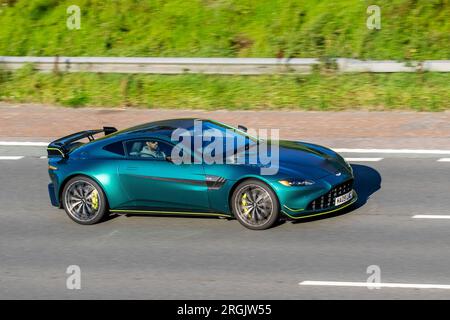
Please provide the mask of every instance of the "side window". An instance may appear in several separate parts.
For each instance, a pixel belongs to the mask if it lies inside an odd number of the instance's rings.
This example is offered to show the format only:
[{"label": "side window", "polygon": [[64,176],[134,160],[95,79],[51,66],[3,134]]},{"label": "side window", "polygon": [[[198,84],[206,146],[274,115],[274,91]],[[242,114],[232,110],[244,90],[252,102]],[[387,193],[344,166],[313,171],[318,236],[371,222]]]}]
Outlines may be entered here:
[{"label": "side window", "polygon": [[128,156],[134,158],[140,158],[152,160],[166,160],[168,156],[170,158],[173,146],[165,142],[154,139],[148,138],[150,139],[134,140],[126,142],[126,148]]},{"label": "side window", "polygon": [[123,144],[120,140],[120,142],[116,142],[103,147],[103,149],[109,152],[123,156],[125,155],[124,146],[123,148]]}]

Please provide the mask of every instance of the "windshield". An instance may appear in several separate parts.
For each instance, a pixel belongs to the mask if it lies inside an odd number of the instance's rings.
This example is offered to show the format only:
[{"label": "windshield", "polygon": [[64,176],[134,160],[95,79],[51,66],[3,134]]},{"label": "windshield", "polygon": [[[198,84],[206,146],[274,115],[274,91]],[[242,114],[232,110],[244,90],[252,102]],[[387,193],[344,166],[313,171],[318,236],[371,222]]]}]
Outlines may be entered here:
[{"label": "windshield", "polygon": [[204,121],[205,126],[208,128],[218,129],[224,131],[232,131],[235,135],[244,136],[248,138],[252,141],[256,143],[258,140],[258,138],[251,135],[239,129],[220,122],[211,120],[207,120],[209,121]]},{"label": "windshield", "polygon": [[202,143],[198,144],[192,143],[194,153],[195,152],[203,152],[199,149],[200,145],[204,152],[209,147],[214,149],[211,153],[213,156],[218,155],[229,156],[249,149],[258,144],[258,139],[237,128],[215,121],[207,120],[209,121],[201,121],[201,132],[194,126],[188,130],[193,138],[201,139]]}]

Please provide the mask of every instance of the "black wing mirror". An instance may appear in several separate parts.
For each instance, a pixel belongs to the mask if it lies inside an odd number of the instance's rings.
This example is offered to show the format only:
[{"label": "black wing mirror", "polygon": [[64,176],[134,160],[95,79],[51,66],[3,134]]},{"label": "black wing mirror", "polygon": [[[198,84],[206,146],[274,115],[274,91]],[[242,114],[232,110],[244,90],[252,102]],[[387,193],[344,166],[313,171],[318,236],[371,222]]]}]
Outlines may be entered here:
[{"label": "black wing mirror", "polygon": [[167,162],[173,163],[173,161],[171,157],[172,156],[166,156],[165,159]]},{"label": "black wing mirror", "polygon": [[238,125],[238,129],[244,132],[247,132],[248,128],[242,125]]}]

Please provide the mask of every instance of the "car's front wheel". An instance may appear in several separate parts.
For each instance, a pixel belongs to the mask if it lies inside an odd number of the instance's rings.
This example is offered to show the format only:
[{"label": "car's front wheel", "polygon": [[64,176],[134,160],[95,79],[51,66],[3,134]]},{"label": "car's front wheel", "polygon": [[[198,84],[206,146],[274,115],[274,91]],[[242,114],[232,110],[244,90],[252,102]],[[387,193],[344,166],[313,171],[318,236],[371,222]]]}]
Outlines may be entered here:
[{"label": "car's front wheel", "polygon": [[233,193],[231,200],[231,204],[234,215],[241,224],[250,229],[255,230],[263,230],[269,228],[275,224],[279,216],[279,206],[277,197],[270,187],[258,180],[254,179],[250,179],[245,181],[238,185]]},{"label": "car's front wheel", "polygon": [[80,224],[87,225],[94,224],[102,220],[107,210],[106,198],[102,189],[94,180],[84,176],[76,176],[68,181],[65,186],[62,193],[62,200],[63,206],[68,216],[74,221]]}]

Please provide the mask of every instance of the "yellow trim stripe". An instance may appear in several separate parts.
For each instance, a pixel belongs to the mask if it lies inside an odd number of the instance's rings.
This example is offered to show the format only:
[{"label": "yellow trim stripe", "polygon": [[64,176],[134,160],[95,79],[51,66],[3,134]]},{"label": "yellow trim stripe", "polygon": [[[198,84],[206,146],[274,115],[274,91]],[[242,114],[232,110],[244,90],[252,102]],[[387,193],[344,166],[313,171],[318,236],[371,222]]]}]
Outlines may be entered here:
[{"label": "yellow trim stripe", "polygon": [[299,219],[308,218],[316,216],[323,215],[338,211],[343,209],[349,206],[357,201],[357,197],[355,197],[354,200],[343,206],[335,209],[333,210],[328,211],[314,214],[302,216],[293,216],[284,211],[281,211],[288,216],[293,219]]},{"label": "yellow trim stripe", "polygon": [[111,212],[136,213],[154,213],[167,214],[186,215],[197,215],[216,216],[221,216],[230,217],[230,215],[223,214],[217,213],[213,213],[193,212],[187,212],[167,211],[163,211],[143,210],[110,210]]},{"label": "yellow trim stripe", "polygon": [[292,209],[285,205],[283,205],[284,207],[291,211],[296,212],[304,211],[304,209]]}]

